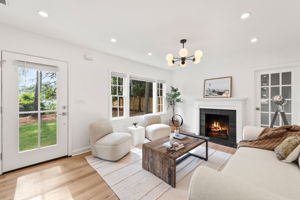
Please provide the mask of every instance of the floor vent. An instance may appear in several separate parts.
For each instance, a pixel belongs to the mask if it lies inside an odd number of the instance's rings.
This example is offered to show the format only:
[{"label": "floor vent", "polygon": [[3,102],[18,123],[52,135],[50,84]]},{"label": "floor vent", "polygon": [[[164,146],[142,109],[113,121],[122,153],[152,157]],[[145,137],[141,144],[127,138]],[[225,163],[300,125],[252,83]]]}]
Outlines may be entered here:
[{"label": "floor vent", "polygon": [[8,5],[7,4],[9,3],[7,1],[9,0],[0,0],[0,4]]}]

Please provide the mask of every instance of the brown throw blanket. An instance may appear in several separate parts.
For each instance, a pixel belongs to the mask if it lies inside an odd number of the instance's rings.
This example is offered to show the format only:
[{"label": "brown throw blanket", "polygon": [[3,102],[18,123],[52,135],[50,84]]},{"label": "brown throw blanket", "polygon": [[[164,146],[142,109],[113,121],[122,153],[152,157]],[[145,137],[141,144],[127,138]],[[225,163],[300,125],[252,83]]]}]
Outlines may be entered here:
[{"label": "brown throw blanket", "polygon": [[238,147],[251,147],[256,148],[269,150],[273,150],[286,138],[290,136],[299,135],[300,137],[300,126],[294,125],[287,125],[276,128],[265,128],[256,140],[244,140],[240,142]]}]

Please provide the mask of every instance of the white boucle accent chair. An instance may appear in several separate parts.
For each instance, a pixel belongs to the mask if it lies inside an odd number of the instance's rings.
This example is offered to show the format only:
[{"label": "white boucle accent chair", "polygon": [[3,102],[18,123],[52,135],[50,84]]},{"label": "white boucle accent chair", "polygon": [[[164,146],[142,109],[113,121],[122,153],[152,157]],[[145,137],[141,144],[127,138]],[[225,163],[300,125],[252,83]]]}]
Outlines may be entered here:
[{"label": "white boucle accent chair", "polygon": [[95,122],[90,125],[90,144],[92,152],[92,155],[101,159],[107,160],[110,161],[116,161],[120,159],[126,155],[130,150],[132,141],[131,140],[131,136],[129,133],[121,132],[113,132],[113,129],[111,124],[110,121],[106,120],[100,120],[96,122]]},{"label": "white boucle accent chair", "polygon": [[169,136],[170,132],[171,134],[171,130],[170,126],[161,123],[161,118],[159,115],[153,114],[148,114],[144,116],[144,123],[146,134],[146,138],[152,141],[164,137]]},{"label": "white boucle accent chair", "polygon": [[[300,170],[297,163],[286,163],[278,160],[274,151],[259,149],[255,148],[241,147],[237,151],[228,162],[224,169],[220,172],[210,168],[202,166],[198,167],[193,174],[190,184],[189,193],[189,200],[216,200],[218,199],[227,200],[300,200]],[[256,139],[263,129],[259,127],[247,126],[243,128],[243,140],[251,140]]]}]

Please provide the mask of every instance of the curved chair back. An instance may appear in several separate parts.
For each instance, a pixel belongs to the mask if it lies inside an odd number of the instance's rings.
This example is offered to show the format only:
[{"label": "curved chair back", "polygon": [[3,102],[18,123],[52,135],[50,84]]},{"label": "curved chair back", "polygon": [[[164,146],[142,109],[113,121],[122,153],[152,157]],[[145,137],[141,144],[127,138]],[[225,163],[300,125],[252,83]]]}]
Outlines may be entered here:
[{"label": "curved chair back", "polygon": [[145,127],[153,124],[160,124],[161,122],[161,117],[159,115],[155,114],[146,114],[144,117],[144,125]]},{"label": "curved chair back", "polygon": [[113,131],[112,125],[111,125],[110,121],[106,120],[98,120],[90,125],[89,130],[90,128],[90,143],[91,147],[93,145],[100,139],[106,135],[112,133]]}]

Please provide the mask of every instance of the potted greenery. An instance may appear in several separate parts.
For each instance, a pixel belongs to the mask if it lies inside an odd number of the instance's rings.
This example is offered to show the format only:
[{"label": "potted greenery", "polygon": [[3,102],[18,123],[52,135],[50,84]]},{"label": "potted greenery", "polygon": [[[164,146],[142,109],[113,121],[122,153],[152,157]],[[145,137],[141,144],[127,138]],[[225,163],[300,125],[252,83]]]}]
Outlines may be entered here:
[{"label": "potted greenery", "polygon": [[180,97],[181,93],[179,92],[178,88],[176,88],[172,86],[171,87],[171,91],[166,94],[166,98],[168,105],[172,107],[172,117],[176,116],[175,115],[175,108],[176,104],[182,102],[182,99]]}]

